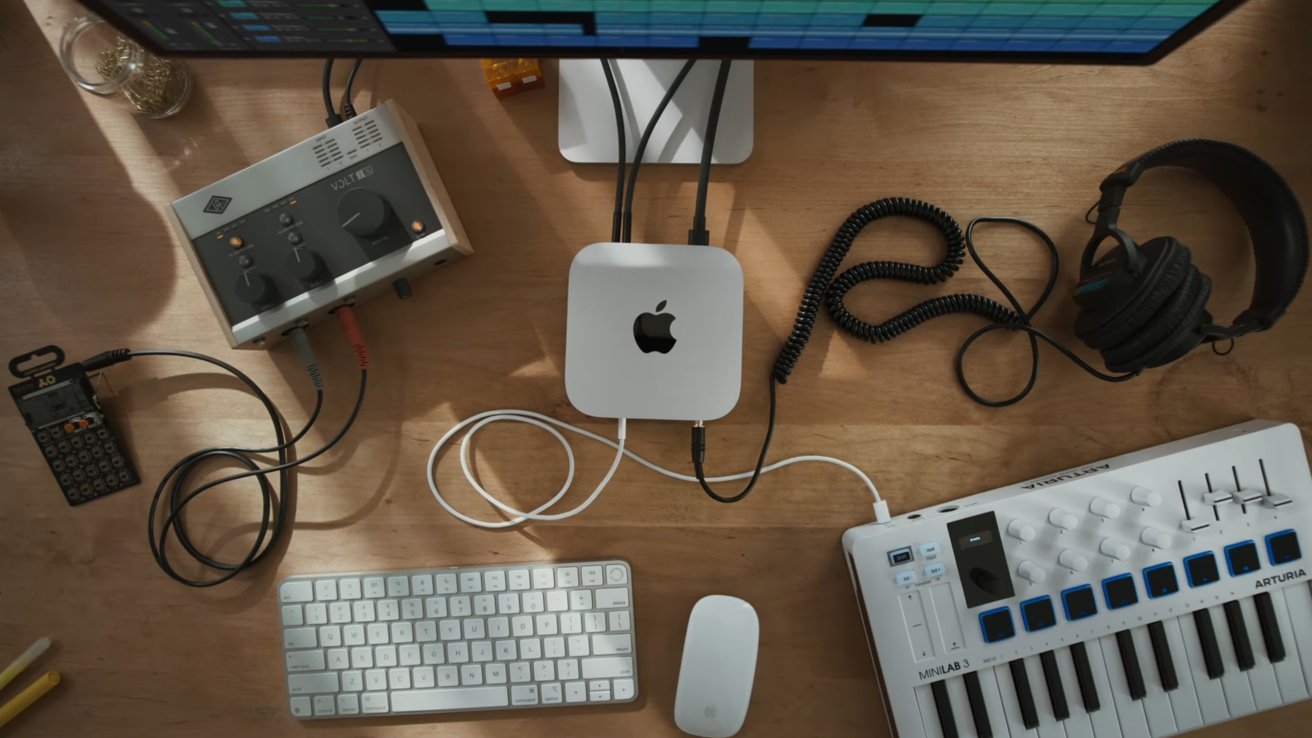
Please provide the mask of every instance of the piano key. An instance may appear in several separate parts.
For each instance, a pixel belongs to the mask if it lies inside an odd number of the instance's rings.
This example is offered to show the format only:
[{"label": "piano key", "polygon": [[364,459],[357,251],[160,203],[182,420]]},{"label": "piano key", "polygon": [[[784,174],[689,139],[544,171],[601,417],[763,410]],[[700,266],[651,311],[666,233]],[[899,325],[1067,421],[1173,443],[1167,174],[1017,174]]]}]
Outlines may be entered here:
[{"label": "piano key", "polygon": [[1312,622],[1312,584],[1298,583],[1278,591],[1283,595],[1290,623],[1299,623],[1301,627],[1297,630],[1290,628],[1284,632],[1291,634],[1300,659],[1307,687],[1312,693],[1312,630],[1307,625]]},{"label": "piano key", "polygon": [[[1229,720],[1229,713],[1218,676],[1212,676],[1212,666],[1206,655],[1204,645],[1205,639],[1199,628],[1200,623],[1210,623],[1210,613],[1204,609],[1182,617],[1178,621],[1189,667],[1204,724],[1212,724]],[[1219,673],[1221,666],[1218,647],[1217,652],[1216,669]]]},{"label": "piano key", "polygon": [[941,680],[930,684],[932,697],[940,729],[940,734],[946,738],[959,738],[945,681]]},{"label": "piano key", "polygon": [[[1232,717],[1238,717],[1256,712],[1256,707],[1247,673],[1239,669],[1234,645],[1231,639],[1228,627],[1216,627],[1215,633],[1225,672],[1220,679],[1225,696],[1228,709]],[[1225,618],[1222,607],[1210,607],[1209,611],[1214,622],[1225,623]]]},{"label": "piano key", "polygon": [[[1110,687],[1111,700],[1115,708],[1122,732],[1128,738],[1149,738],[1150,734],[1145,714],[1141,702],[1131,696],[1115,636],[1103,636],[1098,639],[1100,661],[1106,671]],[[1091,665],[1095,659],[1091,652]]]},{"label": "piano key", "polygon": [[990,720],[990,726],[995,738],[1011,738],[1014,730],[1020,730],[1020,725],[1011,726],[1004,711],[1002,697],[995,670],[990,667],[973,673],[979,680],[980,688]]},{"label": "piano key", "polygon": [[988,708],[984,696],[978,673],[971,672],[963,675],[962,682],[976,735],[980,738],[992,738],[993,736]]},{"label": "piano key", "polygon": [[[1162,622],[1162,629],[1169,647],[1169,652],[1179,687],[1168,692],[1177,727],[1182,732],[1187,732],[1203,725],[1203,719],[1198,700],[1199,696],[1195,690],[1195,676],[1187,656],[1179,619],[1170,617]],[[1211,681],[1201,671],[1201,666],[1196,678]]]},{"label": "piano key", "polygon": [[[1171,735],[1177,732],[1175,718],[1169,696],[1156,679],[1149,679],[1144,675],[1143,682],[1145,694],[1141,701],[1150,732],[1155,736]],[[1129,630],[1136,655],[1142,654],[1144,663],[1154,660],[1147,655],[1152,651],[1146,626],[1140,626]]]},{"label": "piano key", "polygon": [[[1088,713],[1098,738],[1118,738],[1123,732],[1111,693],[1111,687],[1106,667],[1102,660],[1101,646],[1099,640],[1094,640],[1081,645],[1089,665],[1090,676],[1098,698],[1099,709]],[[1076,650],[1072,647],[1073,655]]]},{"label": "piano key", "polygon": [[[1264,650],[1260,648],[1254,651],[1255,664],[1248,674],[1256,704],[1259,711],[1272,709],[1283,704],[1280,690],[1272,663],[1266,659]],[[1250,643],[1261,644],[1262,638],[1258,621],[1257,606],[1254,598],[1244,598],[1237,603],[1243,614],[1244,625],[1247,631],[1247,637]]]},{"label": "piano key", "polygon": [[919,710],[923,729],[923,735],[929,738],[941,738],[942,734],[940,726],[940,720],[936,711],[936,704],[929,684],[917,686],[913,690]]},{"label": "piano key", "polygon": [[964,677],[953,677],[945,680],[949,701],[953,709],[953,714],[959,738],[981,738],[976,728],[972,708],[966,688]]},{"label": "piano key", "polygon": [[1007,726],[1010,734],[1010,738],[1037,738],[1036,723],[1034,728],[1026,726],[1020,707],[1019,696],[1015,687],[1015,681],[1010,664],[995,667],[993,671],[995,685],[997,685],[1005,719],[1001,722]]},{"label": "piano key", "polygon": [[1224,675],[1225,668],[1210,611],[1204,608],[1194,612],[1192,616],[1200,644],[1202,656],[1208,678],[1218,679]]},{"label": "piano key", "polygon": [[1265,594],[1270,594],[1275,619],[1281,633],[1286,635],[1286,657],[1273,665],[1280,688],[1282,699],[1286,704],[1305,699],[1309,696],[1307,683],[1303,670],[1303,660],[1296,641],[1297,636],[1291,622],[1284,590],[1276,590]]},{"label": "piano key", "polygon": [[1084,642],[1073,643],[1070,649],[1077,681],[1085,712],[1092,713],[1098,711],[1101,706],[1098,693],[1089,664],[1089,657]]},{"label": "piano key", "polygon": [[1057,720],[1062,721],[1070,718],[1070,712],[1054,652],[1048,651],[1040,654],[1039,658],[1041,668],[1048,693],[1053,714]]},{"label": "piano key", "polygon": [[1285,649],[1270,592],[1259,592],[1253,599],[1263,643],[1268,662],[1273,664],[1282,661],[1286,655]]},{"label": "piano key", "polygon": [[1039,738],[1066,738],[1064,726],[1055,716],[1039,656],[1031,656],[1023,659],[1030,688],[1038,721],[1037,729]]},{"label": "piano key", "polygon": [[1165,691],[1171,691],[1179,687],[1179,683],[1166,634],[1164,625],[1161,621],[1152,623],[1147,626],[1148,633],[1157,669],[1159,683]]},{"label": "piano key", "polygon": [[1072,655],[1069,649],[1062,648],[1054,651],[1054,657],[1063,687],[1068,699],[1069,711],[1069,717],[1063,722],[1068,738],[1095,738],[1095,732],[1089,715],[1083,711],[1078,693],[1077,679]]},{"label": "piano key", "polygon": [[1116,632],[1115,636],[1121,663],[1130,697],[1136,700],[1143,699],[1146,693],[1141,667],[1140,667],[1131,632],[1127,630]]},{"label": "piano key", "polygon": [[1018,704],[1022,725],[1028,729],[1037,729],[1039,723],[1035,703],[1029,682],[1024,660],[1018,659],[1009,663],[1008,667]]},{"label": "piano key", "polygon": [[1236,662],[1240,670],[1246,671],[1254,667],[1255,661],[1253,650],[1239,601],[1230,601],[1225,603],[1222,608],[1226,619],[1227,629],[1235,652]]}]

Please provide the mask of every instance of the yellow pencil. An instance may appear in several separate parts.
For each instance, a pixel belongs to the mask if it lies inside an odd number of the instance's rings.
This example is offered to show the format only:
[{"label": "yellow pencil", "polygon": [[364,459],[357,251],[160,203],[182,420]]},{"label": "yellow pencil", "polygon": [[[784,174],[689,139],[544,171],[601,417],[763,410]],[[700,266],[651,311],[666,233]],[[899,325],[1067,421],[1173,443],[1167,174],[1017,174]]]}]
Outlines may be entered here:
[{"label": "yellow pencil", "polygon": [[38,700],[60,682],[60,676],[58,672],[50,671],[40,677],[7,703],[0,707],[0,726],[3,726]]},{"label": "yellow pencil", "polygon": [[47,650],[50,645],[50,640],[46,637],[40,637],[29,648],[6,667],[0,674],[0,690],[4,687],[33,662],[38,657]]}]

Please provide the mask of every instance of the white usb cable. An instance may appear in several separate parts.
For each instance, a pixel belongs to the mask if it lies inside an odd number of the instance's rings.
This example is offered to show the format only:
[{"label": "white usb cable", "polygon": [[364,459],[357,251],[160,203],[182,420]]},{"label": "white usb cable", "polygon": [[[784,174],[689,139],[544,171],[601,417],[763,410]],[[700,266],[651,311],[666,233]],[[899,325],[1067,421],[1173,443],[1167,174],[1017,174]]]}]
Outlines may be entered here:
[{"label": "white usb cable", "polygon": [[[446,511],[463,522],[482,528],[497,529],[511,527],[527,520],[548,521],[562,520],[580,513],[593,503],[613,477],[622,458],[627,456],[650,470],[679,481],[697,483],[696,477],[679,473],[660,466],[625,448],[626,436],[626,419],[619,419],[616,441],[540,413],[517,409],[499,409],[479,413],[456,424],[436,442],[428,459],[427,478],[430,489],[436,500]],[[529,511],[519,510],[497,499],[480,484],[470,464],[470,440],[479,430],[495,422],[520,422],[540,428],[554,436],[567,453],[568,469],[565,482],[557,493],[541,505]],[[472,517],[458,511],[444,498],[436,483],[435,474],[436,461],[441,449],[466,428],[467,432],[461,440],[460,451],[462,470],[468,482],[480,496],[513,518],[501,521],[488,521]],[[575,459],[571,445],[556,428],[567,430],[615,449],[616,455],[605,475],[587,498],[577,506],[565,512],[546,514],[571,488],[575,470]],[[888,506],[869,477],[854,465],[839,459],[818,455],[801,455],[774,462],[763,467],[761,473],[767,473],[800,462],[817,462],[835,465],[854,473],[873,495],[876,521],[882,523],[891,519]],[[714,483],[742,480],[752,477],[751,471],[724,476],[708,477],[706,481]]]}]

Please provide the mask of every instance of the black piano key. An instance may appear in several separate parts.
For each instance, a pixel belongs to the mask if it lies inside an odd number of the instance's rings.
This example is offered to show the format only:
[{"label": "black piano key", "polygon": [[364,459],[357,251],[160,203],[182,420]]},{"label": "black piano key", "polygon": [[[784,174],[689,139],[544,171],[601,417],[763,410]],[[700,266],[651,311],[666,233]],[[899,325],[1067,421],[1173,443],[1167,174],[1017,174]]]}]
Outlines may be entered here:
[{"label": "black piano key", "polygon": [[1070,718],[1070,713],[1055,656],[1054,651],[1040,653],[1040,661],[1047,689],[1055,718],[1060,721]]},{"label": "black piano key", "polygon": [[969,672],[963,676],[970,709],[977,734],[979,738],[992,738],[993,734],[977,671]]},{"label": "black piano key", "polygon": [[1254,667],[1255,659],[1239,601],[1230,601],[1223,605],[1229,631],[1240,670],[1246,671]]},{"label": "black piano key", "polygon": [[1126,630],[1115,633],[1115,635],[1130,696],[1135,700],[1140,700],[1146,697],[1146,687],[1138,661],[1134,643],[1130,631]]},{"label": "black piano key", "polygon": [[1271,596],[1268,592],[1260,592],[1255,597],[1255,604],[1258,616],[1259,623],[1269,662],[1274,663],[1285,660],[1286,654],[1282,636],[1280,632]]},{"label": "black piano key", "polygon": [[1085,711],[1091,713],[1100,709],[1100,701],[1086,649],[1084,644],[1077,642],[1070,647],[1073,659],[1080,692]]},{"label": "black piano key", "polygon": [[1179,687],[1179,683],[1172,658],[1164,626],[1161,621],[1152,623],[1147,626],[1160,680],[1165,691],[1171,691]]},{"label": "black piano key", "polygon": [[931,691],[944,738],[958,738],[958,734],[953,716],[948,692],[944,681],[939,681],[931,684]]},{"label": "black piano key", "polygon": [[1022,660],[1018,659],[1009,663],[1009,667],[1017,695],[1023,724],[1026,729],[1038,729],[1038,717],[1025,666]]},{"label": "black piano key", "polygon": [[1224,667],[1220,652],[1219,644],[1216,638],[1214,627],[1209,610],[1203,609],[1193,612],[1195,624],[1199,633],[1206,668],[1209,678],[1218,679],[1224,674]]}]

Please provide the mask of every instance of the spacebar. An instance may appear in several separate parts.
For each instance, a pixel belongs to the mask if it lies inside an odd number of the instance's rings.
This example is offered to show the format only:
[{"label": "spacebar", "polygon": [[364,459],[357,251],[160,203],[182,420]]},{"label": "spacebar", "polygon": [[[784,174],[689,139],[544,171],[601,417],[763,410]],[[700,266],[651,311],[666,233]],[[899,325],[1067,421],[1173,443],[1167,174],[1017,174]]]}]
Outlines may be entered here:
[{"label": "spacebar", "polygon": [[508,706],[509,702],[506,688],[502,686],[480,687],[410,690],[391,693],[391,712],[410,712],[477,709]]}]

